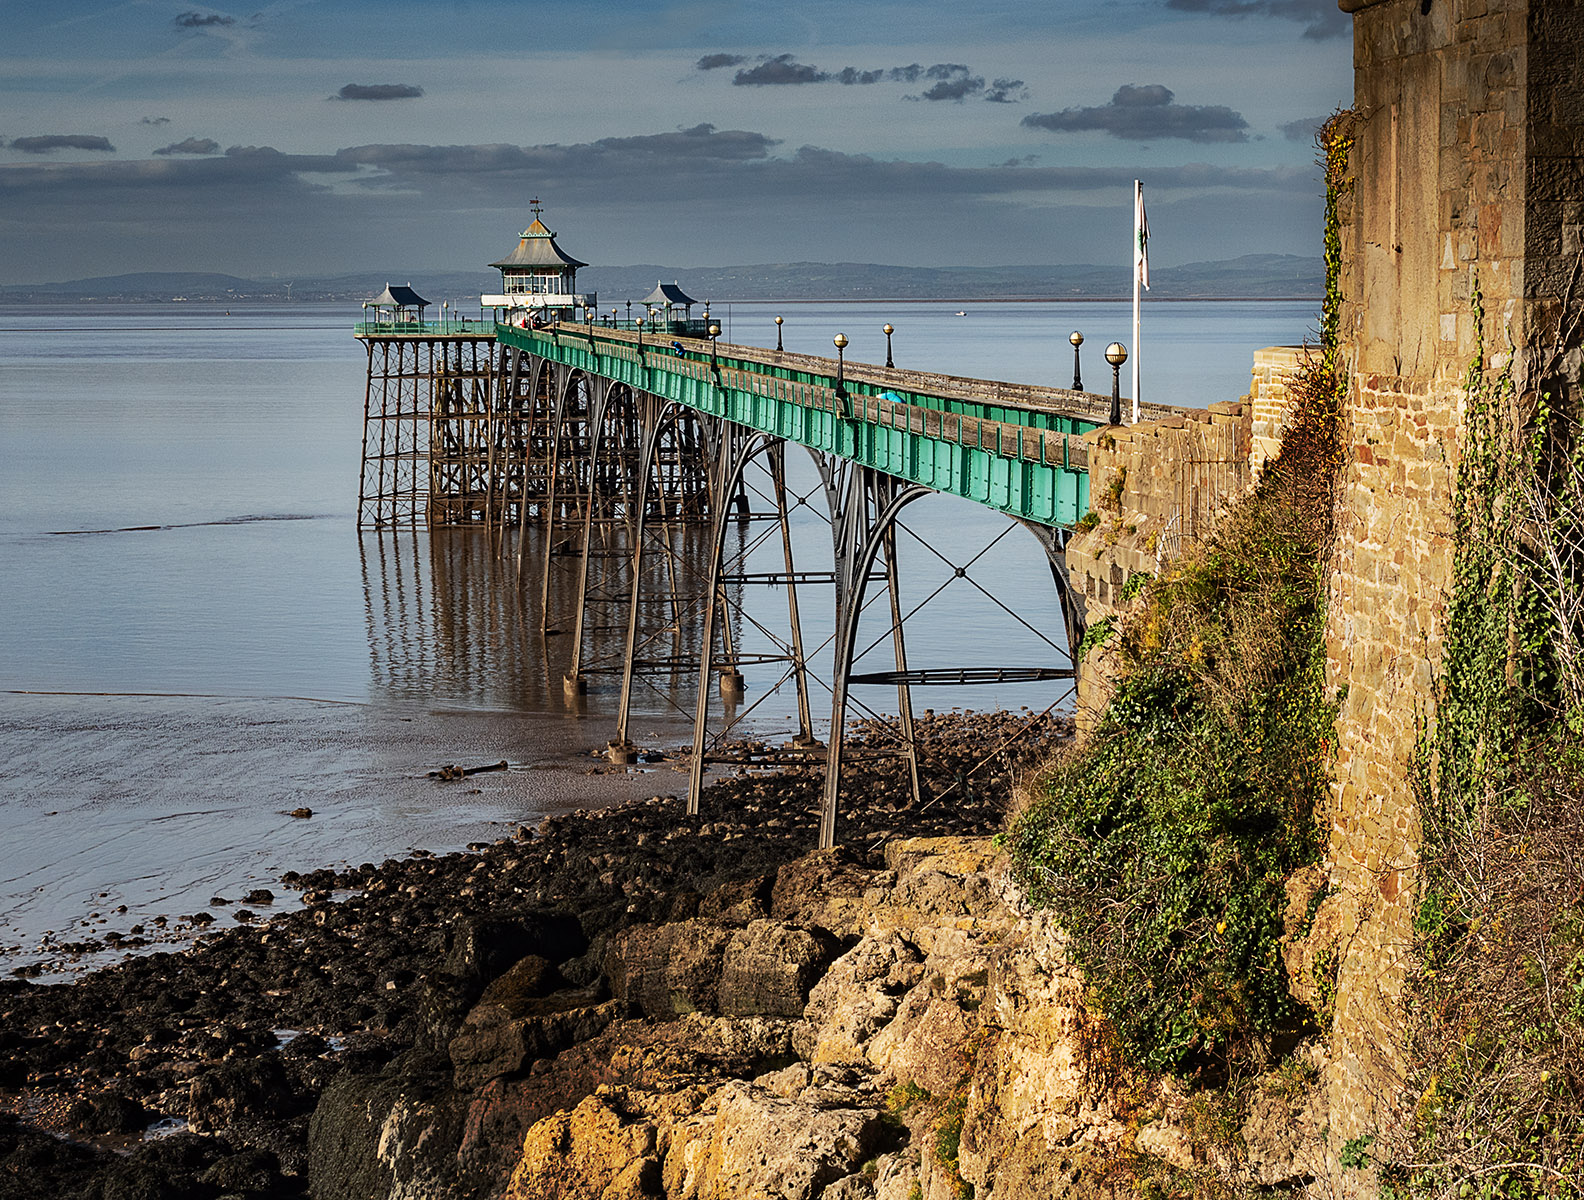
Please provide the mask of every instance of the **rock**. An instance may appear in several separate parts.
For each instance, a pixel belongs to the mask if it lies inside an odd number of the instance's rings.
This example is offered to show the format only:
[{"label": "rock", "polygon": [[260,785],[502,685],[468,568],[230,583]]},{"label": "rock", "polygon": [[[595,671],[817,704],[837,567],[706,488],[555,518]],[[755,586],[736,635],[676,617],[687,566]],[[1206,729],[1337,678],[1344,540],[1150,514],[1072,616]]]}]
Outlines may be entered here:
[{"label": "rock", "polygon": [[673,1128],[663,1166],[664,1190],[669,1200],[735,1200],[739,1197],[766,1196],[786,1200],[815,1200],[829,1184],[854,1173],[879,1139],[882,1127],[877,1109],[817,1109],[786,1100],[742,1082],[724,1084],[701,1112]]},{"label": "rock", "polygon": [[639,1115],[626,1110],[621,1092],[602,1088],[602,1094],[587,1097],[570,1112],[559,1113],[535,1124],[524,1138],[522,1155],[506,1190],[506,1200],[640,1200],[659,1195],[660,1169],[657,1153],[657,1128]]},{"label": "rock", "polygon": [[1067,962],[1065,937],[1045,913],[1037,913],[1028,918],[993,958],[980,1019],[1002,1031],[980,1062],[966,1108],[959,1152],[959,1168],[965,1179],[982,1189],[1002,1180],[1008,1171],[1022,1171],[1035,1181],[1045,1178],[1033,1160],[1040,1154],[1054,1153],[1077,1137],[1103,1152],[1120,1143],[1127,1128],[1106,1103],[1103,1078],[1094,1076],[1093,1047],[1105,1045],[1102,1026],[1085,1008],[1083,976]]},{"label": "rock", "polygon": [[503,974],[518,961],[529,955],[535,955],[553,964],[577,957],[587,949],[587,940],[575,918],[556,913],[531,913],[516,919],[473,917],[457,922],[448,932],[443,970],[481,991],[484,986]]},{"label": "rock", "polygon": [[279,1161],[275,1155],[265,1150],[249,1149],[221,1160],[200,1174],[197,1181],[228,1194],[255,1192],[269,1193],[282,1188]]},{"label": "rock", "polygon": [[313,815],[313,811],[310,807],[303,806],[290,811],[289,816],[298,819],[310,819]]},{"label": "rock", "polygon": [[873,1200],[875,1193],[872,1181],[864,1174],[852,1174],[839,1179],[825,1188],[821,1194],[821,1200]]},{"label": "rock", "polygon": [[487,1189],[458,1170],[456,1150],[463,1118],[462,1102],[450,1089],[448,1075],[428,1068],[424,1061],[397,1061],[379,1075],[340,1074],[324,1091],[308,1127],[308,1192],[317,1200],[472,1200]]},{"label": "rock", "polygon": [[806,1020],[794,1036],[794,1043],[805,1060],[818,1063],[866,1064],[868,1042],[894,1018],[903,994],[917,983],[922,974],[921,958],[914,946],[894,930],[865,937],[838,959],[812,989],[804,1013]]},{"label": "rock", "polygon": [[140,1132],[147,1123],[147,1115],[142,1104],[133,1098],[120,1093],[112,1092],[79,1099],[68,1112],[67,1121],[73,1128],[90,1135]]},{"label": "rock", "polygon": [[695,919],[672,924],[634,926],[613,937],[605,956],[605,972],[615,997],[636,1005],[648,1016],[665,1019],[689,1012],[717,1013],[722,960],[733,931],[709,920]]},{"label": "rock", "polygon": [[774,875],[757,875],[746,879],[726,882],[701,900],[698,916],[727,923],[744,923],[769,916]]},{"label": "rock", "polygon": [[[1248,1175],[1255,1184],[1265,1187],[1287,1185],[1307,1177],[1322,1177],[1326,1174],[1325,1139],[1327,1112],[1323,1089],[1316,1083],[1306,1087],[1284,1086],[1279,1079],[1267,1075],[1251,1104],[1241,1132]],[[1292,1056],[1295,1061],[1322,1056],[1320,1049],[1300,1047]]]},{"label": "rock", "polygon": [[866,1050],[870,1062],[898,1080],[911,1081],[936,1096],[947,1096],[957,1087],[969,1063],[966,1048],[978,1025],[977,1015],[966,1012],[956,1001],[944,978],[934,974],[908,993],[898,1008],[895,1018],[873,1037]]},{"label": "rock", "polygon": [[272,1119],[290,1115],[300,1108],[278,1055],[269,1054],[226,1063],[193,1079],[188,1094],[188,1122],[193,1131],[200,1133],[221,1129],[240,1120]]},{"label": "rock", "polygon": [[824,931],[803,929],[768,920],[757,920],[732,935],[724,951],[718,991],[718,1011],[727,1016],[801,1016],[811,988],[836,955],[839,948],[835,938]]},{"label": "rock", "polygon": [[787,923],[825,928],[840,936],[860,936],[865,930],[869,914],[864,901],[865,894],[874,882],[876,872],[848,861],[841,850],[815,852],[790,862],[777,871],[771,897],[771,916]]},{"label": "rock", "polygon": [[550,1058],[572,1046],[596,1036],[614,1020],[624,1015],[628,1007],[624,1001],[615,1000],[595,1005],[571,1005],[565,1009],[531,1012],[482,1003],[472,1011],[448,1047],[456,1087],[468,1092],[497,1077],[518,1072],[532,1065],[536,1059]]},{"label": "rock", "polygon": [[908,1200],[916,1195],[914,1188],[920,1181],[920,1157],[917,1150],[909,1149],[877,1157],[875,1163],[874,1192],[877,1200]]},{"label": "rock", "polygon": [[487,986],[479,1000],[479,1004],[498,1007],[516,1016],[526,1003],[545,996],[564,986],[564,981],[555,965],[549,960],[537,954],[529,954],[518,960],[505,973]]},{"label": "rock", "polygon": [[243,903],[255,905],[268,905],[273,903],[275,897],[273,892],[265,887],[248,891],[243,898]]}]

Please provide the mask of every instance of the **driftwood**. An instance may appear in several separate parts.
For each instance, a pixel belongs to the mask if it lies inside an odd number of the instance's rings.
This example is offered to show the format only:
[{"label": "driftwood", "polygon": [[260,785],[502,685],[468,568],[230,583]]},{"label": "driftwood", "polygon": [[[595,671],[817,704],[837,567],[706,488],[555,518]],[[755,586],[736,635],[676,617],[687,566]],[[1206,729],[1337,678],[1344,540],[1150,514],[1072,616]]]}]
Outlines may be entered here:
[{"label": "driftwood", "polygon": [[508,770],[508,762],[503,760],[497,763],[481,766],[464,768],[451,764],[444,766],[438,770],[427,772],[428,777],[444,781],[452,781],[462,779],[480,773]]}]

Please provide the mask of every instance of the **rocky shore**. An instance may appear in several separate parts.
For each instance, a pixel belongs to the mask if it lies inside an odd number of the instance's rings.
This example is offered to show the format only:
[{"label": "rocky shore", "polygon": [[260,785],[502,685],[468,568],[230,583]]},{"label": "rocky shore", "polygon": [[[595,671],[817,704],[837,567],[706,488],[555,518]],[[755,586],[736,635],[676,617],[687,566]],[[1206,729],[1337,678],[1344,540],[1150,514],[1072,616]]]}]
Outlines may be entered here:
[{"label": "rocky shore", "polygon": [[[1024,713],[922,717],[925,783],[938,800],[914,811],[906,802],[891,731],[875,724],[859,740],[881,756],[858,760],[844,783],[841,852],[811,857],[821,776],[814,768],[744,773],[711,786],[701,816],[690,819],[675,796],[547,819],[538,831],[460,854],[287,874],[281,883],[302,892],[303,909],[270,917],[272,895],[246,898],[254,920],[204,937],[191,950],[134,957],[63,986],[6,979],[0,994],[0,1195],[177,1196],[502,1195],[535,1123],[608,1087],[662,1076],[745,1080],[799,1061],[791,1036],[810,986],[858,934],[853,923],[832,929],[826,906],[841,896],[856,914],[891,841],[904,836],[987,835],[998,829],[1013,777],[1042,759],[1068,731],[1065,723]],[[426,1130],[424,1153],[403,1145],[415,1122]],[[793,970],[768,966],[789,953],[799,962]]]},{"label": "rocky shore", "polygon": [[[922,775],[938,802],[907,806],[897,757],[869,757],[846,778],[841,850],[812,853],[820,779],[817,771],[748,772],[714,784],[697,819],[672,796],[547,819],[539,830],[466,853],[286,876],[283,884],[304,890],[305,908],[208,935],[190,951],[131,959],[67,985],[0,982],[0,1197],[382,1200],[724,1200],[743,1196],[836,1200],[998,1200],[1132,1191],[1141,1171],[1208,1172],[1266,1187],[1298,1184],[1319,1173],[1319,1109],[1300,1057],[1244,1096],[1234,1124],[1168,1082],[1137,1080],[1119,1062],[1050,921],[1021,905],[994,839],[1015,782],[1071,734],[1066,722],[1010,714],[930,716]],[[886,726],[870,727],[861,740],[874,751],[895,743]]]}]

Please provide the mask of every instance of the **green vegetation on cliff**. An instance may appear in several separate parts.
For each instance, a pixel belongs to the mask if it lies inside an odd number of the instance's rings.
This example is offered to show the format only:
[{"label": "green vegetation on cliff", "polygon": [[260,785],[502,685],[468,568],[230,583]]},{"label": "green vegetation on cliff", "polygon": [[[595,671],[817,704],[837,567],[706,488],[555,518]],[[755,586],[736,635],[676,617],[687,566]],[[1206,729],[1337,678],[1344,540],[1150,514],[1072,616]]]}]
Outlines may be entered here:
[{"label": "green vegetation on cliff", "polygon": [[1120,626],[1119,645],[1124,671],[1092,736],[1051,769],[1009,833],[1016,875],[1033,902],[1052,908],[1071,937],[1071,951],[1130,1058],[1146,1068],[1209,1078],[1235,1076],[1268,1065],[1273,1042],[1308,1025],[1313,1017],[1291,997],[1281,954],[1286,876],[1318,858],[1320,840],[1313,811],[1327,790],[1335,707],[1324,686],[1325,567],[1331,547],[1334,482],[1340,457],[1335,356],[1340,255],[1336,211],[1352,136],[1343,113],[1322,129],[1319,144],[1327,181],[1327,294],[1322,345],[1293,383],[1294,412],[1279,455],[1210,540],[1188,551],[1146,588],[1141,606]]},{"label": "green vegetation on cliff", "polygon": [[1256,489],[1208,543],[1190,551],[1147,587],[1142,607],[1122,625],[1119,642],[1126,670],[1099,725],[1079,749],[1055,765],[1009,835],[1017,874],[1031,899],[1056,911],[1100,1006],[1137,1062],[1149,1068],[1185,1074],[1261,1065],[1272,1039],[1307,1019],[1290,996],[1280,951],[1287,874],[1315,859],[1319,846],[1313,811],[1326,787],[1334,709],[1324,694],[1324,559],[1330,535],[1330,483],[1337,457],[1330,373],[1316,363],[1303,379],[1304,414]]}]

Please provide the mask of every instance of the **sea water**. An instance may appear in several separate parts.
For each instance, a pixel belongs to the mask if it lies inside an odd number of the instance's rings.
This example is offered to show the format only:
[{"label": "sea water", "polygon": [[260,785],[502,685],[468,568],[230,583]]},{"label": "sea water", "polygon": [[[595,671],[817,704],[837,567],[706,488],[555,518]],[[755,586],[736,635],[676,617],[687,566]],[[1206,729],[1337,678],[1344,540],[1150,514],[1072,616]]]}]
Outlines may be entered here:
[{"label": "sea water", "polygon": [[[535,579],[542,543],[526,545],[524,575],[478,532],[360,532],[355,528],[365,359],[350,330],[359,310],[339,305],[220,307],[168,304],[0,309],[0,822],[0,964],[54,960],[50,946],[271,885],[283,871],[486,841],[566,807],[681,790],[686,780],[664,763],[611,773],[599,766],[619,690],[620,640],[590,633],[588,694],[569,698],[560,684],[571,642],[565,605],[543,618]],[[1071,330],[1084,331],[1083,376],[1089,391],[1110,391],[1103,346],[1132,337],[1125,303],[718,303],[726,341],[773,347],[778,314],[787,350],[829,355],[833,334],[846,333],[849,361],[884,362],[886,322],[899,367],[1064,386],[1072,382]],[[909,666],[1060,665],[1067,650],[1048,567],[1035,539],[996,514],[950,498],[930,498],[907,509],[898,539]],[[1316,304],[1265,301],[1148,304],[1144,329],[1143,392],[1151,400],[1199,407],[1246,393],[1252,350],[1311,337]],[[662,750],[690,742],[695,682],[682,670],[643,679],[634,696],[633,734],[641,747]],[[797,568],[829,571],[831,536],[810,461],[788,453]],[[830,719],[831,588],[811,583],[799,592],[815,719]],[[784,663],[749,663],[741,727],[762,734],[785,729],[797,707]],[[916,690],[915,707],[1060,707],[1063,693],[1054,684]],[[786,594],[770,587],[748,595],[734,629],[741,653],[771,658],[786,635]],[[881,598],[866,615],[860,671],[891,667],[890,613]],[[732,544],[759,570],[779,570],[781,546],[755,527]],[[852,715],[894,710],[894,689],[856,687]],[[512,769],[440,784],[430,770],[503,761]],[[696,655],[696,640],[673,634],[664,652]]]}]

